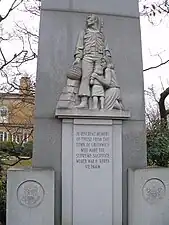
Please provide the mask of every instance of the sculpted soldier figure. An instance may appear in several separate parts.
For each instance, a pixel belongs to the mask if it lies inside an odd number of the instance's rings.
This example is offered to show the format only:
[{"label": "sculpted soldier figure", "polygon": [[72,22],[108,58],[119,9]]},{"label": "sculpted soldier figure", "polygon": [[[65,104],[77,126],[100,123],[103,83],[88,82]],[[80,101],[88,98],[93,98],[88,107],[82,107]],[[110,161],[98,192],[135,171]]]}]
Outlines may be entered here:
[{"label": "sculpted soldier figure", "polygon": [[98,103],[100,103],[100,109],[104,109],[104,88],[101,82],[100,83],[97,79],[93,78],[96,75],[100,76],[104,78],[104,70],[105,68],[104,63],[106,66],[106,60],[103,58],[102,57],[100,64],[101,65],[96,65],[94,71],[91,76],[90,81],[91,88],[92,104],[92,108],[94,109],[98,109],[99,107],[98,108]]},{"label": "sculpted soldier figure", "polygon": [[89,109],[100,110],[108,110],[110,111],[114,109],[119,110],[125,110],[122,102],[121,95],[120,87],[117,81],[116,76],[114,65],[112,61],[111,55],[107,45],[105,39],[103,32],[103,24],[101,19],[97,16],[92,14],[87,17],[86,22],[86,27],[80,34],[76,45],[74,57],[75,59],[72,66],[66,74],[67,78],[66,86],[64,88],[57,103],[57,109],[89,108],[89,97],[91,101],[90,102],[92,107]]},{"label": "sculpted soldier figure", "polygon": [[79,90],[79,94],[81,101],[80,105],[76,106],[79,108],[84,108],[88,107],[88,99],[91,95],[90,90],[90,79],[92,72],[93,74],[94,69],[100,61],[100,59],[104,57],[105,56],[111,57],[111,55],[106,43],[104,35],[102,31],[102,25],[98,16],[94,15],[90,15],[87,17],[86,24],[86,29],[81,32],[78,38],[77,45],[76,43],[75,56],[74,54],[75,59],[74,64],[78,63],[82,63],[82,76],[80,85]]}]

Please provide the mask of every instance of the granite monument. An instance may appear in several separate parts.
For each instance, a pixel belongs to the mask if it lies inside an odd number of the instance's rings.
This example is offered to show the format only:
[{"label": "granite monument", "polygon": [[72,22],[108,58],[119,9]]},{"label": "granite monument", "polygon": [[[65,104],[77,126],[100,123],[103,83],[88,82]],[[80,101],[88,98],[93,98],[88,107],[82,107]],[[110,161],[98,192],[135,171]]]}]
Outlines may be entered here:
[{"label": "granite monument", "polygon": [[144,113],[144,101],[142,67],[140,31],[138,4],[137,0],[130,0],[126,2],[117,0],[104,2],[99,0],[78,1],[66,0],[59,1],[49,0],[43,0],[42,4],[40,34],[38,67],[36,93],[35,133],[33,163],[33,167],[52,167],[55,171],[55,223],[60,224],[120,224],[127,225],[127,169],[132,167],[141,168],[146,165],[145,130]]},{"label": "granite monument", "polygon": [[[46,223],[68,225],[85,225],[89,224],[128,225],[127,174],[127,168],[142,168],[146,166],[145,126],[144,115],[144,100],[139,16],[137,0],[130,0],[126,1],[120,0],[106,1],[96,0],[42,0],[41,12],[39,48],[36,87],[36,103],[33,163],[33,169],[30,175],[18,180],[9,192],[9,199],[10,203],[13,190],[23,193],[24,186],[31,183],[30,202],[24,193],[23,198],[15,196],[14,201],[18,201],[18,207],[22,207],[26,215],[37,210],[45,219]],[[52,177],[49,181],[49,185],[44,185],[46,174],[49,168],[53,168]],[[43,195],[50,190],[49,199]],[[47,208],[51,209],[52,215],[47,213]],[[40,168],[40,175],[35,171]],[[39,225],[43,224],[42,220],[38,221]],[[36,207],[26,207],[30,204]],[[29,219],[24,224],[29,224]],[[8,225],[16,225],[9,222]],[[18,176],[22,177],[18,171]],[[32,216],[32,221],[36,221]],[[9,172],[9,180],[11,172]]]},{"label": "granite monument", "polygon": [[62,120],[62,202],[62,224],[70,223],[75,225],[82,224],[84,225],[89,224],[123,224],[122,213],[122,208],[123,204],[122,195],[122,188],[123,184],[122,179],[122,156],[124,149],[122,146],[122,133],[123,121],[129,120],[131,115],[129,111],[125,109],[122,100],[120,86],[117,80],[116,73],[111,51],[108,46],[104,32],[103,17],[93,14],[88,14],[85,20],[85,27],[78,36],[76,44],[73,63],[65,73],[66,83],[57,102],[55,116]]}]

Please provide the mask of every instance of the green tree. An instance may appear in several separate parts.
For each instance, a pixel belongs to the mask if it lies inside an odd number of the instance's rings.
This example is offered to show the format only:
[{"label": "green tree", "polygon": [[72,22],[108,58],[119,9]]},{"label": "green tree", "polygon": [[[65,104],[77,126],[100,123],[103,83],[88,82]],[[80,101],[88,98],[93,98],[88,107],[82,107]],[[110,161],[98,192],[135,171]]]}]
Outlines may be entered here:
[{"label": "green tree", "polygon": [[6,222],[6,174],[0,162],[0,222],[3,224],[7,223]]},{"label": "green tree", "polygon": [[161,121],[158,117],[156,120],[151,121],[151,125],[150,122],[147,127],[147,155],[148,165],[151,166],[157,166],[168,167],[169,161],[169,130],[167,126],[166,128],[166,123]]}]

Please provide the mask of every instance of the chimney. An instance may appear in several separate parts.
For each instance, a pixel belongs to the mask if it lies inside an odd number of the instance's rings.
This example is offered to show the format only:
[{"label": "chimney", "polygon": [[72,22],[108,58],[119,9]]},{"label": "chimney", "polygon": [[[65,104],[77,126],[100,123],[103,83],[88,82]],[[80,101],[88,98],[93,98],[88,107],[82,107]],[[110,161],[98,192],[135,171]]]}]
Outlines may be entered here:
[{"label": "chimney", "polygon": [[31,79],[30,78],[26,76],[22,76],[20,80],[20,83],[19,94],[24,94],[22,95],[26,94],[26,95],[30,93],[31,91],[31,85],[32,87],[31,83]]}]

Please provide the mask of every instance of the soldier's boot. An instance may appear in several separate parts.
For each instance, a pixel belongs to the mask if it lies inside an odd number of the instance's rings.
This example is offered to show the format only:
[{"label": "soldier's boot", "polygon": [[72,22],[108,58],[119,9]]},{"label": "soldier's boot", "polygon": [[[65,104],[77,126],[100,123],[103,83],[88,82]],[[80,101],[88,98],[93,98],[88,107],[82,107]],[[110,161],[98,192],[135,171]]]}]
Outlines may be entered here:
[{"label": "soldier's boot", "polygon": [[78,108],[88,108],[88,97],[84,96],[85,97],[81,97],[81,103],[77,106],[75,107]]}]

